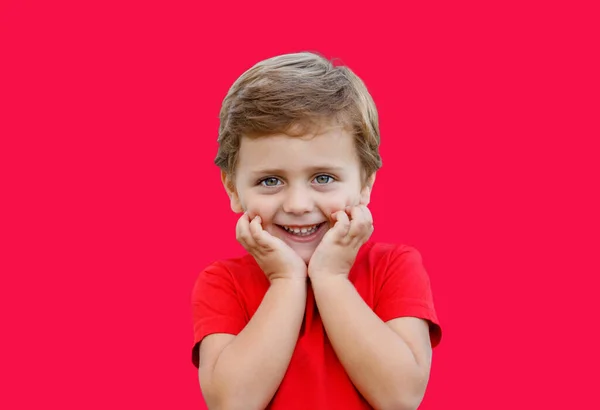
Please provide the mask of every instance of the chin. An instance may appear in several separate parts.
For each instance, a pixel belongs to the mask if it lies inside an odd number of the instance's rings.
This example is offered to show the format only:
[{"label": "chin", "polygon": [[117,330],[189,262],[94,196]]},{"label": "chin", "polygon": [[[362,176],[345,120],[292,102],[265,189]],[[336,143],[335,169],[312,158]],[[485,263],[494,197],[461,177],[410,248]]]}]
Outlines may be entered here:
[{"label": "chin", "polygon": [[293,237],[288,234],[280,228],[277,228],[270,231],[271,235],[275,236],[282,240],[285,243],[304,261],[307,266],[316,249],[321,241],[322,237],[326,231],[325,230],[321,230],[317,237],[312,240],[306,241],[298,241]]},{"label": "chin", "polygon": [[314,253],[314,249],[310,249],[303,248],[299,249],[294,249],[294,250],[301,258],[304,262],[308,265],[311,258]]},{"label": "chin", "polygon": [[309,263],[313,253],[315,252],[311,252],[310,254],[300,254],[301,257],[308,267],[308,265]]}]

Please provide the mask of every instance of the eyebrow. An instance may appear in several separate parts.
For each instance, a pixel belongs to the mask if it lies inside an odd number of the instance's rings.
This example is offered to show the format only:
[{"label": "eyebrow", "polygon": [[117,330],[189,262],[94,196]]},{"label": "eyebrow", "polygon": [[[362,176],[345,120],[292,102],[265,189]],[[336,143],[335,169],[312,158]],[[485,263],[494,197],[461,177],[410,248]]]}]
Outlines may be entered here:
[{"label": "eyebrow", "polygon": [[[322,165],[324,166],[314,166],[306,169],[311,173],[322,172],[341,173],[345,168],[340,166]],[[265,168],[250,172],[254,175],[282,175],[286,173],[286,171],[282,169],[278,168]]]}]

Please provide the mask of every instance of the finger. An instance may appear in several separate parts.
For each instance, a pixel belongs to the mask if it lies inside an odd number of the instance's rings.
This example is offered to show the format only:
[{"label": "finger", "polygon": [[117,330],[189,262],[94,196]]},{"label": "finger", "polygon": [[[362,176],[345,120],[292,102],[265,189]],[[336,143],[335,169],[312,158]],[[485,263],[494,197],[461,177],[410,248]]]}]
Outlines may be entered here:
[{"label": "finger", "polygon": [[361,237],[367,235],[371,233],[371,229],[372,223],[370,219],[370,212],[367,213],[364,206],[356,206],[352,208],[351,215],[352,221],[351,219],[350,227],[348,235],[352,238]]},{"label": "finger", "polygon": [[367,205],[362,205],[360,206],[367,222],[367,230],[366,234],[369,236],[373,233],[374,229],[374,224],[372,212],[370,210]]},{"label": "finger", "polygon": [[340,212],[346,212],[343,210],[341,211],[336,211],[331,213],[329,217],[329,228],[332,229],[333,229],[337,221],[337,214]]},{"label": "finger", "polygon": [[333,214],[334,221],[336,221],[333,228],[332,228],[339,236],[341,239],[347,235],[350,228],[350,220],[348,216],[345,211],[339,211]]},{"label": "finger", "polygon": [[250,223],[249,216],[245,212],[239,219],[236,226],[236,239],[247,249],[256,247],[256,244],[252,237],[250,230]]},{"label": "finger", "polygon": [[262,230],[262,220],[259,216],[255,216],[255,217],[251,219],[249,226],[250,231],[253,236],[258,236]]},{"label": "finger", "polygon": [[262,228],[262,220],[260,216],[256,216],[250,223],[250,231],[253,239],[259,246],[271,248],[273,244],[271,243],[270,238],[270,234]]},{"label": "finger", "polygon": [[362,211],[365,216],[366,220],[372,225],[373,225],[373,216],[368,206],[364,205],[360,205],[359,207],[360,207]]},{"label": "finger", "polygon": [[245,224],[249,222],[247,213],[243,213],[241,217],[238,220],[236,224],[236,239],[240,240],[239,239],[244,229],[243,229]]}]

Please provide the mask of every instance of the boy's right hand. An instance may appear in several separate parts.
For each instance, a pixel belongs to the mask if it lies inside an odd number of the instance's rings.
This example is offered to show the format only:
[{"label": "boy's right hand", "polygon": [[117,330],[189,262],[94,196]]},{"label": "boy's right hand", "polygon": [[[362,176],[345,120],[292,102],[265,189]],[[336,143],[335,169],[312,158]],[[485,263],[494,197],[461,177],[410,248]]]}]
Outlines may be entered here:
[{"label": "boy's right hand", "polygon": [[299,255],[280,239],[273,236],[262,228],[260,216],[255,216],[251,221],[248,214],[244,213],[238,221],[236,228],[236,237],[239,243],[252,255],[271,283],[275,280],[280,279],[297,279],[306,280],[307,276],[307,266]]}]

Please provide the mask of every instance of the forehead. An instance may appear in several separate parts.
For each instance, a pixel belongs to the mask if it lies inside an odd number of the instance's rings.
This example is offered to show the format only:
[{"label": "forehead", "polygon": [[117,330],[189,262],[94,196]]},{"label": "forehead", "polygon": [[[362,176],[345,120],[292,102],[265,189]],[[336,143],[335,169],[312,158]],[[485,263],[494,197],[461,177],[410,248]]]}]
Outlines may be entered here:
[{"label": "forehead", "polygon": [[241,140],[238,156],[238,170],[250,171],[257,168],[270,168],[294,171],[301,171],[318,167],[352,168],[360,165],[353,137],[345,128],[338,126],[323,128],[319,131],[298,136],[291,136],[284,134],[277,134],[251,137],[243,136]]}]

